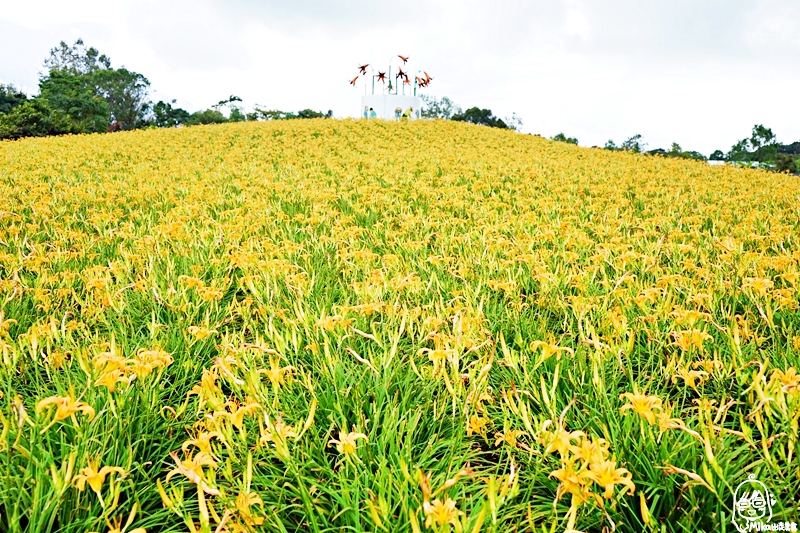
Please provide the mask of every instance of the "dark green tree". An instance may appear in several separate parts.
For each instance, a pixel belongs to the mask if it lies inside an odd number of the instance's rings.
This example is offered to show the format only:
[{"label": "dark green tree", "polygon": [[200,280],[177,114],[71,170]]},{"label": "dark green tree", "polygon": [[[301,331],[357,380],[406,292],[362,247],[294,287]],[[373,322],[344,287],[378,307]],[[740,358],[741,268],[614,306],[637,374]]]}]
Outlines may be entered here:
[{"label": "dark green tree", "polygon": [[175,108],[171,105],[177,102],[173,99],[170,104],[160,101],[153,106],[153,124],[158,127],[174,127],[178,125],[187,123],[190,117],[190,113],[181,108]]},{"label": "dark green tree", "polygon": [[777,155],[777,144],[776,137],[772,130],[761,125],[754,125],[749,141],[754,151],[753,155],[756,161],[761,162],[774,161]]},{"label": "dark green tree", "polygon": [[46,101],[52,112],[53,133],[57,134],[68,133],[87,133],[108,131],[110,112],[107,102],[94,92],[93,88],[81,76],[77,76],[65,71],[54,70],[40,80],[40,97]]},{"label": "dark green tree", "polygon": [[613,140],[609,139],[605,144],[603,148],[606,150],[616,151],[621,150],[621,148],[617,146]]},{"label": "dark green tree", "polygon": [[16,139],[24,137],[52,135],[55,131],[52,117],[53,113],[46,100],[42,98],[32,98],[17,106],[9,113],[0,115],[0,139]]},{"label": "dark green tree", "polygon": [[118,69],[98,69],[84,76],[91,85],[93,85],[95,94],[101,96],[108,104],[110,112],[110,122],[123,122],[125,129],[143,128],[149,121],[152,104],[147,97],[150,83],[142,74],[130,71],[123,67]]},{"label": "dark green tree", "polygon": [[553,139],[552,140],[560,142],[564,142],[570,144],[578,145],[578,139],[573,137],[567,137],[564,133],[560,133],[551,138]]},{"label": "dark green tree", "polygon": [[750,139],[742,139],[732,146],[725,158],[728,161],[752,161],[752,155],[749,149],[750,147]]},{"label": "dark green tree", "polygon": [[12,85],[6,85],[0,84],[0,114],[10,113],[14,108],[26,102],[28,99],[27,95],[21,91],[17,89]]},{"label": "dark green tree", "polygon": [[203,111],[199,111],[191,114],[184,124],[189,125],[216,124],[221,123],[225,123],[229,121],[218,109],[208,109]]},{"label": "dark green tree", "polygon": [[720,150],[715,150],[709,157],[710,160],[715,161],[724,161],[725,159],[725,153]]},{"label": "dark green tree", "polygon": [[646,147],[647,143],[642,142],[642,137],[639,133],[634,135],[622,143],[621,148],[622,150],[629,151],[635,153],[639,153],[643,152],[645,147]]},{"label": "dark green tree", "polygon": [[798,173],[798,160],[796,160],[794,155],[790,154],[777,154],[776,165],[775,171],[781,172]]},{"label": "dark green tree", "polygon": [[52,77],[56,73],[61,77],[70,75],[78,79],[97,96],[105,100],[109,110],[107,125],[113,122],[121,122],[127,130],[140,127],[148,124],[152,105],[148,98],[150,82],[142,75],[124,68],[112,69],[110,58],[93,47],[88,47],[79,38],[71,47],[63,41],[55,48],[51,49],[49,57],[43,62],[48,71],[42,78]]},{"label": "dark green tree", "polygon": [[501,119],[494,116],[491,110],[487,109],[481,109],[477,107],[472,107],[461,113],[454,114],[451,120],[458,121],[464,121],[474,124],[483,125],[505,129],[508,129],[507,124]]},{"label": "dark green tree", "polygon": [[327,118],[327,114],[309,109],[305,109],[297,112],[297,118],[305,119],[314,118]]}]

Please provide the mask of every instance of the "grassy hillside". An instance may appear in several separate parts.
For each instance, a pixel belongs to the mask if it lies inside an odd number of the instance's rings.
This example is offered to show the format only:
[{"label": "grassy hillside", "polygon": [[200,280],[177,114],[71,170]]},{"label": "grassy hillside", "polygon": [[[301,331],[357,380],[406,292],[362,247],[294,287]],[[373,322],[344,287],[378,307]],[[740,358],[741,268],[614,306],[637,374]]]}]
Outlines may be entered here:
[{"label": "grassy hillside", "polygon": [[516,133],[452,122],[397,123],[310,119],[0,142],[0,522],[4,531],[136,531],[494,531],[711,531],[730,530],[735,488],[752,473],[776,495],[772,520],[799,520],[800,471],[796,448],[800,410],[800,319],[798,315],[800,182],[792,176],[576,147]]}]

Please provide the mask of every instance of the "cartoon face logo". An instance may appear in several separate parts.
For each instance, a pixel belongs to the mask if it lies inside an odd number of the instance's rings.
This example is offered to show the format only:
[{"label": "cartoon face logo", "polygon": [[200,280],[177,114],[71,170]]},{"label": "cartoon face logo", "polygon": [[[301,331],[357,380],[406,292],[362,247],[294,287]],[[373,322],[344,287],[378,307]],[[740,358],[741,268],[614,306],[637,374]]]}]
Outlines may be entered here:
[{"label": "cartoon face logo", "polygon": [[734,509],[733,522],[739,531],[743,533],[753,527],[750,525],[757,521],[765,523],[770,523],[772,516],[772,508],[776,501],[773,495],[768,491],[766,486],[760,481],[756,479],[754,474],[750,474],[747,480],[739,484],[734,495]]}]

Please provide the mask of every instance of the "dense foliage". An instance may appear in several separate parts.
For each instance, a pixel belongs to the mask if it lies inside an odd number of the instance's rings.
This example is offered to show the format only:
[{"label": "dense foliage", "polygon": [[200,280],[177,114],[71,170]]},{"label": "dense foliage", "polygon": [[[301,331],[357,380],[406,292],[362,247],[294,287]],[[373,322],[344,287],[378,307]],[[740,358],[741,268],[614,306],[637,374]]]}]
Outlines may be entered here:
[{"label": "dense foliage", "polygon": [[495,531],[730,531],[733,490],[752,473],[775,493],[774,521],[797,518],[800,320],[797,287],[800,282],[800,182],[787,175],[595,149],[451,121],[409,122],[307,120],[232,124],[0,142],[0,529],[11,532],[160,531]]},{"label": "dense foliage", "polygon": [[[141,74],[122,68],[112,68],[110,58],[93,47],[88,47],[79,38],[72,46],[62,42],[51,51],[44,63],[46,71],[39,79],[39,94],[32,98],[10,85],[0,85],[0,139],[18,139],[23,137],[104,132],[137,129],[145,127],[168,127],[259,120],[332,117],[331,110],[326,114],[307,109],[295,113],[278,111],[263,111],[257,108],[253,113],[246,113],[236,104],[242,100],[234,95],[208,109],[190,113],[183,109],[173,106],[177,101],[152,103],[149,99],[150,81]],[[221,110],[227,107],[227,117]]]}]

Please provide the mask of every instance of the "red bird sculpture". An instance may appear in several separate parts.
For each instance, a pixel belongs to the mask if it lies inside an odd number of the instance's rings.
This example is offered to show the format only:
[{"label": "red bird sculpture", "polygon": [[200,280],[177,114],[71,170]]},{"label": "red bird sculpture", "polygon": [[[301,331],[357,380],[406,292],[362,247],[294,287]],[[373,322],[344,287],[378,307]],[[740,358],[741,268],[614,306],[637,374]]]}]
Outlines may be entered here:
[{"label": "red bird sculpture", "polygon": [[386,72],[381,72],[379,71],[377,76],[375,76],[379,79],[377,80],[385,83],[386,80],[385,75],[386,77]]},{"label": "red bird sculpture", "polygon": [[404,75],[404,84],[409,84],[411,83],[408,77],[408,75]]},{"label": "red bird sculpture", "polygon": [[405,65],[409,57],[400,55],[397,56],[402,60]]},{"label": "red bird sculpture", "polygon": [[366,74],[366,69],[369,65],[370,64],[365,64],[358,67],[360,71],[361,75]]},{"label": "red bird sculpture", "polygon": [[398,71],[398,73],[396,75],[396,79],[402,77],[407,76],[407,74],[401,69],[403,68],[399,68]]},{"label": "red bird sculpture", "polygon": [[354,86],[355,86],[357,79],[358,81],[358,76],[355,77],[349,81],[349,85],[350,84]]}]

